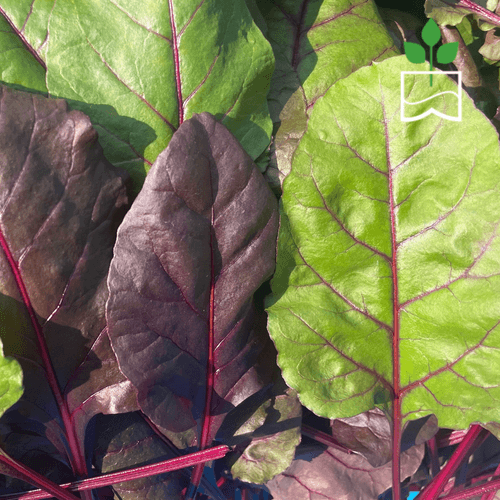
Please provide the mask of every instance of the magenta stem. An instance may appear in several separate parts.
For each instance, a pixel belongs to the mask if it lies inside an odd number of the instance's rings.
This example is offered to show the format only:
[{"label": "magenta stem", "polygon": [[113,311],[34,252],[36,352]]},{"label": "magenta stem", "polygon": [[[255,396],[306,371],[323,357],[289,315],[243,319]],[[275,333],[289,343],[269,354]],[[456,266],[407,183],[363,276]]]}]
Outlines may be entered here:
[{"label": "magenta stem", "polygon": [[430,457],[431,461],[431,477],[433,478],[437,476],[440,470],[438,451],[437,442],[435,435],[431,439],[426,442]]},{"label": "magenta stem", "polygon": [[[163,473],[181,469],[209,461],[223,458],[231,449],[225,445],[220,445],[209,449],[174,458],[158,463],[131,469],[123,471],[106,474],[93,478],[89,478],[61,485],[59,487],[73,491],[82,491],[109,486],[114,484],[152,476]],[[37,500],[51,498],[52,495],[40,490],[33,490],[35,491],[4,495],[0,496],[0,500]],[[65,492],[66,497],[57,497],[63,500],[77,500],[75,496]]]},{"label": "magenta stem", "polygon": [[[494,500],[494,499],[496,495],[496,491],[497,490],[486,493],[485,492],[481,498],[481,500]],[[499,464],[495,471],[493,475],[494,478],[500,479],[500,478],[497,477],[500,476],[500,464]]]},{"label": "magenta stem", "polygon": [[44,498],[49,498],[54,497],[60,500],[78,500],[78,498],[55,483],[54,483],[30,468],[12,458],[0,453],[0,463],[15,471],[17,474],[13,477],[22,477],[23,480],[35,486],[37,486],[43,489]]},{"label": "magenta stem", "polygon": [[493,498],[495,497],[494,493],[500,489],[500,479],[495,479],[486,484],[472,487],[466,489],[455,493],[451,492],[446,496],[446,500],[464,500],[476,497],[482,494],[493,493]]},{"label": "magenta stem", "polygon": [[432,482],[424,488],[424,490],[418,495],[417,500],[436,500],[443,491],[446,485],[458,468],[468,457],[476,445],[481,442],[488,436],[488,432],[479,425],[472,425],[467,434],[457,448],[447,463]]},{"label": "magenta stem", "polygon": [[490,23],[496,26],[500,26],[500,16],[491,11],[480,6],[469,0],[461,0],[457,3],[451,4],[445,1],[443,2],[455,8],[459,7],[468,10],[472,13],[479,15]]},{"label": "magenta stem", "polygon": [[80,448],[67,406],[58,383],[42,329],[37,318],[19,269],[18,264],[15,260],[11,252],[3,233],[0,228],[0,243],[11,269],[21,296],[26,307],[34,330],[36,334],[37,344],[39,350],[42,358],[46,377],[55,399],[64,425],[66,436],[71,452],[70,460],[74,473],[79,477],[86,477],[87,471],[84,456],[81,452]]},{"label": "magenta stem", "polygon": [[301,433],[306,436],[311,438],[318,442],[334,448],[340,451],[350,454],[354,453],[353,451],[341,445],[331,436],[327,434],[312,427],[302,424],[301,429]]}]

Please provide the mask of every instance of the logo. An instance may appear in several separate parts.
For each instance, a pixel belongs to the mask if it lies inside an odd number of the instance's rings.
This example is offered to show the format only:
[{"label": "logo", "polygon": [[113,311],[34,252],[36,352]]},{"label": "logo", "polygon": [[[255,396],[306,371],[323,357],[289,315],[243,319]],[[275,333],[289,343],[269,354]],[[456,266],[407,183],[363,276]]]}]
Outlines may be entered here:
[{"label": "logo", "polygon": [[[433,48],[441,40],[441,33],[438,26],[433,19],[429,19],[422,31],[422,38],[429,47],[429,51],[430,71],[407,71],[401,72],[401,121],[415,121],[424,118],[432,113],[442,118],[452,121],[461,121],[461,71],[455,71],[444,72],[440,71],[433,71]],[[435,94],[430,94],[426,98],[415,101],[408,101],[405,97],[405,93],[406,75],[416,75],[410,78],[412,87],[418,79],[417,75],[429,75],[429,87],[433,87],[433,76],[439,77],[439,75],[450,75],[454,74],[458,76],[458,92],[448,91],[442,92]],[[446,109],[450,108],[456,111],[456,116],[443,113],[433,108],[431,108],[424,112],[421,112],[422,104],[441,95],[450,94],[456,97],[456,101],[452,96],[450,102],[446,102]],[[425,62],[426,58],[426,52],[425,48],[418,44],[410,42],[404,42],[404,47],[407,59],[414,64],[419,64]],[[456,58],[458,50],[458,41],[441,45],[438,49],[436,55],[438,63],[443,64],[447,64],[452,62]],[[445,99],[450,96],[445,96]]]}]

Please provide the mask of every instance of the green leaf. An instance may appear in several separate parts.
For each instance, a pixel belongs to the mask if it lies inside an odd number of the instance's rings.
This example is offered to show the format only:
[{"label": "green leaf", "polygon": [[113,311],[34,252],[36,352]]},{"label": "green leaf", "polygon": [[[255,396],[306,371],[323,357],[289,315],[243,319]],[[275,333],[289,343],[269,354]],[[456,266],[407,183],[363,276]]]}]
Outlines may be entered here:
[{"label": "green leaf", "polygon": [[493,30],[487,33],[485,37],[485,41],[483,45],[479,48],[478,52],[483,56],[488,64],[494,64],[500,61],[500,37],[495,35],[495,31]]},{"label": "green leaf", "polygon": [[421,45],[411,42],[404,42],[404,47],[405,53],[409,61],[413,63],[417,64],[425,62],[425,49]]},{"label": "green leaf", "polygon": [[475,40],[480,37],[474,35],[472,25],[470,20],[466,17],[464,17],[461,22],[456,25],[456,29],[457,28],[465,44],[468,45],[472,44]]},{"label": "green leaf", "polygon": [[429,19],[425,25],[422,31],[422,38],[426,44],[432,47],[440,41],[441,37],[441,33],[436,23],[433,19]]},{"label": "green leaf", "polygon": [[231,415],[230,413],[224,422],[225,433],[232,428],[237,420],[243,418],[244,424],[236,425],[237,430],[232,432],[231,438],[224,436],[223,441],[228,444],[239,444],[238,450],[226,456],[224,460],[231,465],[228,466],[233,477],[249,483],[263,484],[285,471],[292,463],[297,447],[301,440],[301,427],[302,407],[294,390],[287,387],[277,367],[279,380],[277,380],[265,401],[252,411],[245,422],[245,403],[237,407]]},{"label": "green leaf", "polygon": [[[497,27],[489,23],[480,15],[471,12],[471,9],[463,8],[442,0],[425,0],[425,14],[430,18],[434,19],[441,26],[447,25],[452,26],[456,26],[463,22],[469,14],[477,23],[478,28],[483,31],[488,31]],[[495,11],[498,4],[498,0],[475,0],[474,4],[491,11]]]},{"label": "green leaf", "polygon": [[458,51],[458,42],[453,42],[444,44],[439,47],[436,55],[438,63],[447,64],[453,62],[457,55]]},{"label": "green leaf", "polygon": [[453,6],[441,0],[425,0],[425,14],[430,18],[436,21],[437,24],[444,25],[455,26],[461,22],[470,12],[463,8]]},{"label": "green leaf", "polygon": [[276,60],[276,68],[272,78],[268,100],[272,119],[277,130],[273,147],[274,159],[266,174],[269,183],[280,191],[282,181],[289,172],[294,151],[307,126],[308,117],[316,102],[335,82],[374,60],[381,60],[399,54],[378,13],[373,0],[355,3],[343,0],[326,0],[322,2],[307,0],[278,0],[271,2],[264,0],[256,0],[267,25],[267,37],[273,49]]},{"label": "green leaf", "polygon": [[[6,410],[15,404],[21,397],[23,393],[23,375],[21,367],[15,359],[11,357],[4,357],[2,341],[0,339],[0,416],[4,414]],[[0,295],[0,302],[2,301],[3,295]]]},{"label": "green leaf", "polygon": [[[278,363],[288,385],[296,390],[302,403],[316,414],[328,418],[348,417],[384,404],[384,394],[398,393],[402,407],[400,424],[434,413],[441,427],[467,428],[470,423],[496,421],[499,407],[500,315],[500,156],[498,135],[488,119],[474,108],[472,100],[462,92],[463,119],[458,123],[432,115],[411,123],[400,121],[401,71],[426,70],[426,64],[415,67],[403,55],[364,68],[334,85],[316,104],[283,187],[276,273],[271,283],[272,295],[267,298],[268,329],[278,351]],[[431,106],[446,112],[457,89],[456,83],[443,74],[436,76],[432,90],[425,75],[409,75],[404,99],[420,103],[419,112]],[[394,361],[400,361],[399,387],[393,377]]]},{"label": "green leaf", "polygon": [[[0,15],[0,81],[14,88],[23,89],[46,94],[47,90],[45,83],[45,67],[44,63],[35,51],[30,52],[5,18]],[[0,6],[0,14],[3,12]]]},{"label": "green leaf", "polygon": [[229,128],[252,158],[257,158],[269,144],[272,127],[266,99],[274,62],[271,47],[253,21],[244,0],[216,0],[201,3],[197,0],[121,0],[117,2],[90,0],[83,2],[40,2],[5,0],[1,4],[7,17],[20,33],[25,23],[30,29],[25,43],[36,52],[40,40],[49,32],[46,51],[39,52],[47,65],[46,82],[51,95],[67,99],[73,109],[79,109],[88,115],[97,131],[106,156],[113,164],[126,168],[132,176],[134,192],[138,193],[147,172],[159,153],[167,146],[174,132],[182,122],[196,113],[208,111]]}]

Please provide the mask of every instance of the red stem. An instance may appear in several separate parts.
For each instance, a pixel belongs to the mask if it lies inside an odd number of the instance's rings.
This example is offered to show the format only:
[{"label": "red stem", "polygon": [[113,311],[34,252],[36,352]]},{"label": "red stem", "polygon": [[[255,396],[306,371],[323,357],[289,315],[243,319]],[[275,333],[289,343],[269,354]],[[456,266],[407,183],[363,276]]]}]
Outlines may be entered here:
[{"label": "red stem", "polygon": [[431,477],[433,478],[437,476],[440,470],[439,460],[438,453],[437,441],[435,435],[431,439],[426,442],[430,457],[431,461]]},{"label": "red stem", "polygon": [[472,425],[467,434],[457,448],[447,463],[432,482],[424,488],[424,490],[418,495],[417,500],[436,500],[443,491],[446,485],[452,476],[460,466],[470,455],[474,448],[488,436],[488,431],[477,425]]},{"label": "red stem", "polygon": [[461,430],[453,431],[447,435],[443,437],[439,438],[437,446],[439,448],[448,446],[452,446],[460,443],[464,438],[467,434],[468,430]]},{"label": "red stem", "polygon": [[[494,500],[496,493],[495,491],[491,491],[493,492],[485,493],[484,493],[481,499],[482,500]],[[500,463],[493,474],[493,477],[498,476],[500,475]]]},{"label": "red stem", "polygon": [[181,79],[180,70],[179,53],[179,49],[178,45],[180,36],[178,36],[174,17],[174,13],[173,4],[172,0],[169,0],[169,9],[170,21],[172,36],[172,43],[174,62],[177,96],[178,105],[179,121],[179,126],[183,123],[184,119],[184,113],[182,96]]},{"label": "red stem", "polygon": [[[154,464],[102,475],[98,477],[90,478],[60,485],[60,487],[72,491],[82,491],[109,486],[113,484],[144,478],[171,471],[178,470],[208,461],[223,458],[231,449],[225,445],[220,445],[209,449],[174,458]],[[51,498],[52,495],[40,490],[35,491],[5,495],[0,495],[0,500],[39,500],[47,498]],[[63,490],[67,497],[60,496],[61,500],[77,500],[75,496],[68,493]],[[41,478],[46,482],[46,478]]]},{"label": "red stem", "polygon": [[[212,206],[211,218],[210,237],[211,261],[211,272],[209,308],[208,331],[208,357],[206,371],[206,386],[205,403],[201,436],[199,447],[201,451],[211,444],[211,434],[210,430],[211,424],[211,408],[215,374],[214,357],[215,342],[214,337],[214,310],[215,306],[214,299],[215,280],[214,257],[213,246],[214,248],[213,236],[214,216],[214,211]],[[204,463],[199,463],[193,470],[191,478],[191,483],[183,500],[193,500],[195,496],[203,475],[204,467]]]},{"label": "red stem", "polygon": [[301,429],[302,434],[330,447],[332,447],[340,451],[350,454],[354,453],[353,451],[341,445],[331,436],[327,434],[312,427],[302,424]]},{"label": "red stem", "polygon": [[[392,470],[393,494],[393,500],[400,500],[401,496],[400,485],[401,481],[400,476],[400,454],[401,432],[401,402],[400,379],[399,326],[400,307],[398,291],[397,256],[397,241],[395,215],[395,201],[389,145],[389,141],[387,141],[386,154],[388,170],[391,234],[392,246],[392,256],[391,263],[393,283],[393,392],[394,390],[393,398],[392,447],[393,451]],[[388,139],[388,132],[385,128],[385,135]],[[387,123],[384,112],[384,123]]]},{"label": "red stem", "polygon": [[71,418],[60,388],[57,379],[50,357],[42,329],[38,321],[23,280],[17,263],[14,259],[1,229],[0,230],[0,245],[4,252],[13,274],[18,288],[28,312],[31,322],[36,334],[38,348],[42,358],[45,370],[46,377],[55,399],[62,419],[71,453],[70,459],[73,472],[79,477],[83,477],[87,476],[87,470],[84,457],[77,440],[75,428],[72,424]]},{"label": "red stem", "polygon": [[500,16],[491,11],[480,6],[469,0],[461,0],[457,3],[451,4],[445,1],[444,3],[456,8],[459,7],[468,10],[472,13],[479,15],[490,23],[496,26],[500,26]]},{"label": "red stem", "polygon": [[456,493],[451,492],[446,496],[446,500],[464,500],[476,497],[479,495],[500,490],[500,479],[496,479],[484,485],[476,486],[466,489]]},{"label": "red stem", "polygon": [[15,471],[17,473],[14,477],[19,476],[25,481],[44,490],[44,498],[49,498],[54,497],[60,500],[78,500],[78,498],[64,489],[18,461],[10,457],[0,454],[0,463]]}]

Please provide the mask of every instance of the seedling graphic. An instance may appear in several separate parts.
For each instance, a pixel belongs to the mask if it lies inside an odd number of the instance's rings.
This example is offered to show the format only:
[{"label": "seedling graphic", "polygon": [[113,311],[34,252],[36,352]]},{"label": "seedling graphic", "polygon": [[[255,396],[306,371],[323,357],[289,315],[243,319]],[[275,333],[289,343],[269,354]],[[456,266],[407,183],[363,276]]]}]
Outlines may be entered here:
[{"label": "seedling graphic", "polygon": [[[422,30],[422,38],[426,44],[430,47],[430,71],[433,71],[433,47],[438,43],[441,38],[441,33],[436,23],[433,19],[429,19]],[[426,55],[424,47],[418,44],[410,42],[404,42],[405,53],[410,62],[417,64],[425,62],[425,57]],[[437,51],[437,61],[441,64],[451,63],[457,55],[458,49],[458,42],[450,42],[452,43],[443,44]],[[432,86],[432,74],[430,74],[430,86]]]}]

